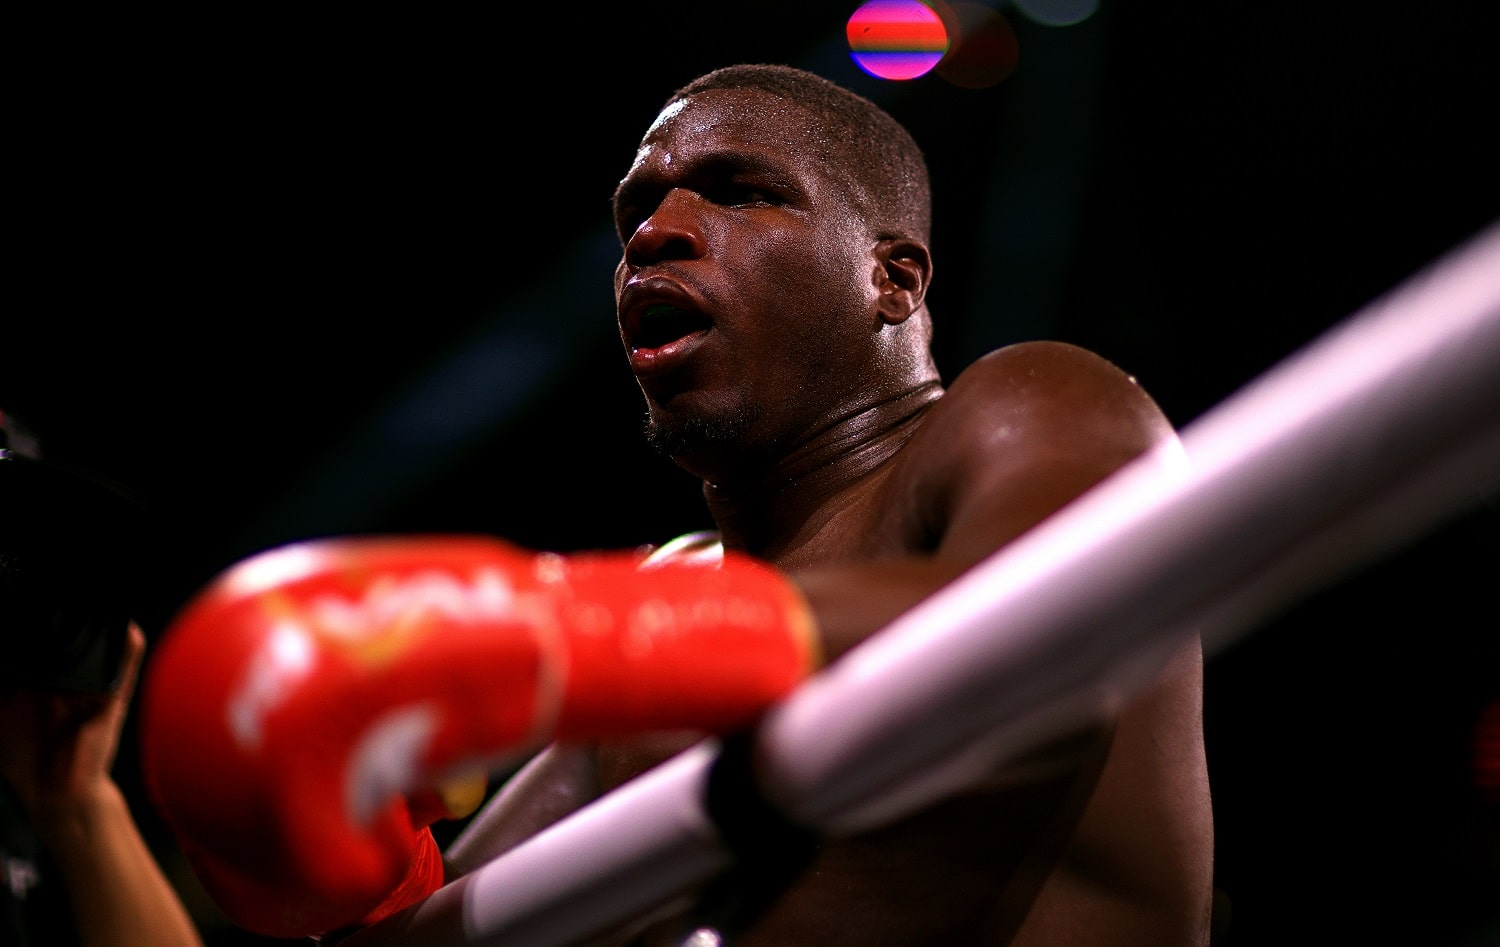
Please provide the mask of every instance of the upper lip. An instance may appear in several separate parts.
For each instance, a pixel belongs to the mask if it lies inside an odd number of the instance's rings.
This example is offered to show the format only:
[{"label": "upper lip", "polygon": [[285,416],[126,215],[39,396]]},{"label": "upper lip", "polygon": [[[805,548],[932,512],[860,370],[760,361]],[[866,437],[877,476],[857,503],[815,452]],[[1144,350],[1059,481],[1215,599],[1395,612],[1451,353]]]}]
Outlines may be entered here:
[{"label": "upper lip", "polygon": [[653,347],[647,337],[647,313],[657,306],[665,306],[676,312],[707,324],[711,322],[704,305],[694,293],[671,277],[657,275],[633,277],[622,290],[618,304],[618,310],[621,330],[626,342],[632,348]]}]

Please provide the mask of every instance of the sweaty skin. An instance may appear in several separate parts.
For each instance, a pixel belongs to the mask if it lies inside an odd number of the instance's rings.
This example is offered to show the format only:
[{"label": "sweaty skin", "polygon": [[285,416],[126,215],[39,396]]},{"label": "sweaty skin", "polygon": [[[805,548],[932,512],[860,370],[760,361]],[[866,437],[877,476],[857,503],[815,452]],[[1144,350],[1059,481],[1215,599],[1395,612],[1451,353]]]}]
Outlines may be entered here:
[{"label": "sweaty skin", "polygon": [[[826,158],[810,111],[760,90],[703,91],[663,112],[648,132],[615,201],[623,253],[614,278],[623,343],[645,398],[654,437],[697,477],[726,547],[763,557],[790,574],[814,609],[827,661],[834,661],[900,614],[1140,454],[1175,437],[1165,417],[1133,379],[1097,355],[1061,342],[1027,342],[991,352],[944,386],[929,354],[930,323],[924,300],[933,266],[923,238],[876,230],[863,195]],[[1038,753],[1031,764],[995,773],[919,814],[853,838],[824,842],[805,873],[750,929],[727,940],[742,947],[966,945],[1204,945],[1209,939],[1213,834],[1201,724],[1202,654],[1191,640],[1167,664],[1156,683],[1122,713]],[[600,746],[552,746],[500,793],[447,854],[454,875],[468,871],[695,741],[696,734],[661,734]],[[672,918],[606,943],[679,945],[692,923]],[[655,337],[643,325],[662,313],[691,316]]]}]

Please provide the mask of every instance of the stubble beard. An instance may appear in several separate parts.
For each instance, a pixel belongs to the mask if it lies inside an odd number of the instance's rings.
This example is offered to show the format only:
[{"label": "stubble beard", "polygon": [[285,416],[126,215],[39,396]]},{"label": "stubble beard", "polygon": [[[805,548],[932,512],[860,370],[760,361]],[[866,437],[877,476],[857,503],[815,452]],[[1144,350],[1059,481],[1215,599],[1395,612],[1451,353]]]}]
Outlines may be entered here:
[{"label": "stubble beard", "polygon": [[694,415],[678,418],[664,418],[655,416],[649,411],[644,415],[643,430],[648,447],[667,457],[673,458],[735,443],[759,417],[759,410],[753,405],[714,415]]}]

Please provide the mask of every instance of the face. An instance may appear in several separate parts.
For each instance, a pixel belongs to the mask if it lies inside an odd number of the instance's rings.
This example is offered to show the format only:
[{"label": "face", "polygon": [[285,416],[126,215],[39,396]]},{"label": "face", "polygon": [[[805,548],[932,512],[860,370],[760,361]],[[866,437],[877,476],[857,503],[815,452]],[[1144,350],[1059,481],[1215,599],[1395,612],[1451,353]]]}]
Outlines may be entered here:
[{"label": "face", "polygon": [[820,156],[809,117],[800,107],[761,92],[714,89],[675,104],[661,114],[641,142],[634,164],[616,194],[615,220],[623,248],[614,283],[621,338],[648,407],[648,436],[689,470],[709,477],[716,463],[771,459],[860,405],[876,387],[879,266],[869,225],[852,205],[838,171]]}]

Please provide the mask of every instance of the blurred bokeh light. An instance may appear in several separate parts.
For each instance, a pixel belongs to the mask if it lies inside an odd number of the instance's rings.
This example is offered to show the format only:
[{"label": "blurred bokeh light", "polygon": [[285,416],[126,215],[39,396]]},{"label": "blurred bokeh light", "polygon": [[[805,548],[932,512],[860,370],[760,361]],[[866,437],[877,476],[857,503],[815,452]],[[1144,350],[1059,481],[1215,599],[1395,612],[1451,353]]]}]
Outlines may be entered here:
[{"label": "blurred bokeh light", "polygon": [[1099,0],[1012,0],[1013,5],[1032,21],[1045,26],[1066,26],[1079,23],[1095,14],[1099,6]]},{"label": "blurred bokeh light", "polygon": [[947,30],[941,17],[929,6],[916,0],[870,0],[856,9],[848,20],[846,32],[852,58],[859,67],[878,79],[907,80],[926,74],[941,60],[949,45]]},{"label": "blurred bokeh light", "polygon": [[936,67],[936,74],[953,85],[969,89],[983,89],[998,85],[1014,71],[1019,61],[1019,46],[1016,35],[1008,21],[994,9],[979,2],[956,2],[952,3],[938,3],[935,7],[947,27],[950,43],[948,52]]}]

